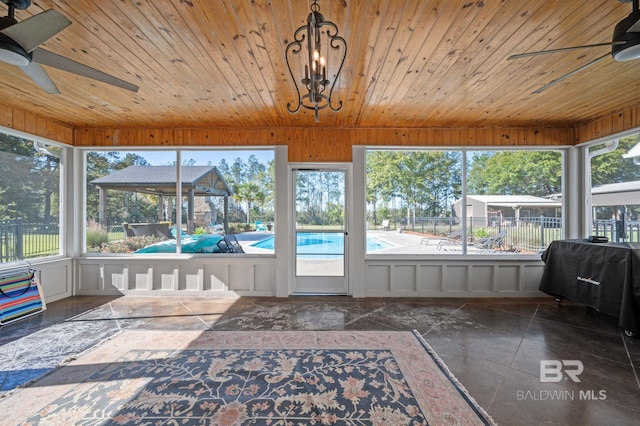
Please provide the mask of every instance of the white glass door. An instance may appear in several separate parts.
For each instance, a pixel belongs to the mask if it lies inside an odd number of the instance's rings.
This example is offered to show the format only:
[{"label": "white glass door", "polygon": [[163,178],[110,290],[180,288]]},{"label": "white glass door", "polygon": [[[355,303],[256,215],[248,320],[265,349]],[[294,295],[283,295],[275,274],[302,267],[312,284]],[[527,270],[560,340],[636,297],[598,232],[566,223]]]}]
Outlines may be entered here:
[{"label": "white glass door", "polygon": [[348,294],[347,266],[347,242],[348,244],[346,197],[347,171],[338,169],[294,169],[293,173],[295,209],[294,213],[292,246],[294,275],[293,293],[324,294]]}]

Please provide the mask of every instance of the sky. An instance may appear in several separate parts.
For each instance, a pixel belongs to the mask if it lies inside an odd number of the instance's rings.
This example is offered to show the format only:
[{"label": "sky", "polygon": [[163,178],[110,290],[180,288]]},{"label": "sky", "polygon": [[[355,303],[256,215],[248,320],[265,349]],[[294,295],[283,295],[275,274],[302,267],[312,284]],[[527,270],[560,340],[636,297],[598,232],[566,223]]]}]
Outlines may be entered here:
[{"label": "sky", "polygon": [[[236,158],[240,158],[245,162],[249,156],[254,155],[261,163],[266,163],[274,158],[274,150],[253,150],[231,150],[201,151],[186,150],[182,151],[182,164],[192,159],[196,160],[195,165],[218,165],[220,161],[223,157],[230,166]],[[174,163],[176,158],[175,151],[163,151],[143,150],[132,152],[146,159],[152,165],[170,165]]]}]

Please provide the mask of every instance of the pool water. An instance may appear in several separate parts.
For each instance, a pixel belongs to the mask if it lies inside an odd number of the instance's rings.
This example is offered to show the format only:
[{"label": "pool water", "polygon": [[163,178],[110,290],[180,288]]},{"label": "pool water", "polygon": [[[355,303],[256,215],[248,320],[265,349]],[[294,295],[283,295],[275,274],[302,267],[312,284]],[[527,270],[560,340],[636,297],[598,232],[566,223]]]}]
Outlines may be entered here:
[{"label": "pool water", "polygon": [[[299,233],[297,236],[297,250],[298,254],[342,254],[344,251],[344,234],[340,233]],[[373,237],[367,236],[367,252],[378,250],[391,247],[392,245]],[[273,236],[253,244],[252,246],[265,249],[274,250],[274,238]]]}]

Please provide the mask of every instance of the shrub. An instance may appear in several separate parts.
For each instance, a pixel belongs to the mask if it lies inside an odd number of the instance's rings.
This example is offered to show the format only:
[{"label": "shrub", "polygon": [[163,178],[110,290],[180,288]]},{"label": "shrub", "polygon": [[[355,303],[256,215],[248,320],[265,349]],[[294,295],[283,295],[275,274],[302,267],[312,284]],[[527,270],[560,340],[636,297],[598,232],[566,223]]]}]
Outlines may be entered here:
[{"label": "shrub", "polygon": [[89,220],[87,224],[86,231],[86,240],[87,252],[91,248],[99,248],[104,243],[108,243],[108,234],[106,229],[102,225],[97,222],[93,220]]},{"label": "shrub", "polygon": [[247,232],[251,231],[255,229],[252,224],[240,223],[230,223],[228,227],[229,229],[229,233],[238,233]]},{"label": "shrub", "polygon": [[163,240],[165,239],[159,237],[146,235],[147,236],[139,236],[131,237],[118,241],[102,243],[99,247],[87,247],[87,253],[132,253],[139,249]]},{"label": "shrub", "polygon": [[485,228],[476,228],[478,229],[474,229],[474,237],[479,238],[486,238],[492,235],[493,233],[489,230]]},{"label": "shrub", "polygon": [[201,227],[197,227],[194,231],[193,235],[198,236],[204,235],[208,233],[207,228]]}]

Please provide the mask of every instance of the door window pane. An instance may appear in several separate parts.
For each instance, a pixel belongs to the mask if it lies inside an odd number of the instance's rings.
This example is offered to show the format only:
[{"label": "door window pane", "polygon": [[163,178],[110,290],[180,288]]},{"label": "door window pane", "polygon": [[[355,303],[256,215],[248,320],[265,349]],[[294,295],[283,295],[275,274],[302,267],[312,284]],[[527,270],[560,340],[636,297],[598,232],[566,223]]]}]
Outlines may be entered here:
[{"label": "door window pane", "polygon": [[296,240],[296,276],[345,276],[345,171],[309,171],[299,170],[295,172],[296,203],[295,218]]}]

